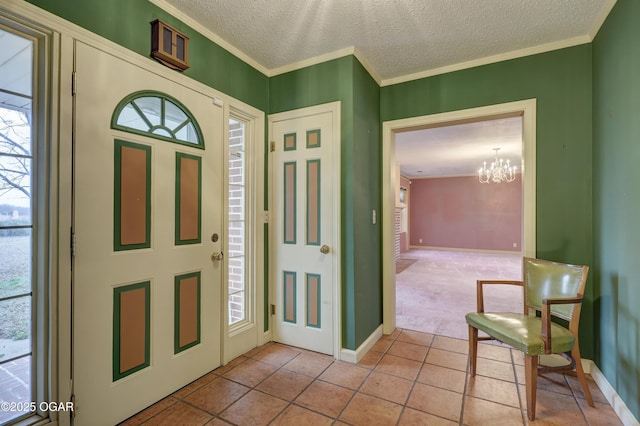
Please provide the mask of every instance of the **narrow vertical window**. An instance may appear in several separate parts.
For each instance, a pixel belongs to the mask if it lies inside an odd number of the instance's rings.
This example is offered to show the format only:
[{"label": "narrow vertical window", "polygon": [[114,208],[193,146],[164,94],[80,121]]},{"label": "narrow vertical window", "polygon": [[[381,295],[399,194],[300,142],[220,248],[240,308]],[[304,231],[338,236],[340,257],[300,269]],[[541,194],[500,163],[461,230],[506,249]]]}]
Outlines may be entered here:
[{"label": "narrow vertical window", "polygon": [[[36,127],[33,122],[33,69],[34,41],[0,29],[0,42],[3,51],[2,70],[0,74],[0,317],[0,341],[5,342],[0,349],[0,401],[27,403],[35,400],[34,396],[32,318],[35,269],[34,260],[38,230],[33,226],[37,210],[35,188],[34,134]],[[0,424],[30,415],[28,410],[0,410]]]},{"label": "narrow vertical window", "polygon": [[228,296],[229,326],[233,325],[246,319],[247,302],[246,285],[246,202],[247,198],[245,182],[246,166],[245,150],[246,144],[245,136],[246,124],[242,121],[230,118],[229,122],[228,159],[228,230],[227,234],[228,260]]}]

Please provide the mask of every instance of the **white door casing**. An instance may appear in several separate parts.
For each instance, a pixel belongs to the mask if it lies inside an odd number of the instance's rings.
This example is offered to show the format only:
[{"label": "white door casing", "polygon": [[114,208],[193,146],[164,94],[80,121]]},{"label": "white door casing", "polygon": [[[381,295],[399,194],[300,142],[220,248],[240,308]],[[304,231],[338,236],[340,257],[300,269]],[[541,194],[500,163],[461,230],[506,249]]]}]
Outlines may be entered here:
[{"label": "white door casing", "polygon": [[275,306],[275,313],[271,316],[273,340],[339,357],[340,351],[339,258],[339,193],[340,169],[339,102],[271,115],[269,119],[269,135],[273,145],[270,164],[272,179],[271,193],[270,260],[271,303]]},{"label": "white door casing", "polygon": [[[76,42],[77,93],[75,99],[74,221],[75,245],[73,299],[73,376],[77,424],[113,424],[123,420],[220,365],[221,294],[220,279],[222,265],[211,260],[211,253],[221,249],[220,243],[212,243],[211,234],[222,232],[222,160],[223,112],[210,98],[82,43]],[[205,150],[114,129],[110,127],[113,110],[123,98],[142,89],[161,92],[181,101],[196,118],[204,136]],[[115,166],[118,155],[122,171],[126,169],[125,156],[117,151],[133,153],[127,160],[140,161],[150,168],[150,201],[146,215],[150,224],[148,248],[115,250],[115,200],[118,195],[114,181],[118,171]],[[177,216],[182,214],[175,195],[178,191],[177,175],[187,180],[198,174],[198,168],[201,174],[200,243],[176,244]],[[177,171],[180,159],[194,160],[182,163],[182,172]],[[197,335],[198,339],[182,340],[188,335]],[[135,367],[123,372],[123,363]]]}]

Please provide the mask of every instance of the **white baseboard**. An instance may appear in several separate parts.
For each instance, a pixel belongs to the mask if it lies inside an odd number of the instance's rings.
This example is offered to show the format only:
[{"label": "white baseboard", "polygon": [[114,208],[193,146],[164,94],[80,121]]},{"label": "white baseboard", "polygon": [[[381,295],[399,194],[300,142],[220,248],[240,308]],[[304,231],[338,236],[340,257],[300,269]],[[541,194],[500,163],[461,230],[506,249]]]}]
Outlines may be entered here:
[{"label": "white baseboard", "polygon": [[378,340],[382,335],[382,324],[355,350],[345,349],[341,349],[340,356],[340,360],[356,364],[371,348]]},{"label": "white baseboard", "polygon": [[608,381],[604,375],[593,361],[586,359],[582,359],[582,363],[585,373],[590,374],[609,403],[622,422],[626,426],[640,426],[640,422],[635,417],[613,387]]}]

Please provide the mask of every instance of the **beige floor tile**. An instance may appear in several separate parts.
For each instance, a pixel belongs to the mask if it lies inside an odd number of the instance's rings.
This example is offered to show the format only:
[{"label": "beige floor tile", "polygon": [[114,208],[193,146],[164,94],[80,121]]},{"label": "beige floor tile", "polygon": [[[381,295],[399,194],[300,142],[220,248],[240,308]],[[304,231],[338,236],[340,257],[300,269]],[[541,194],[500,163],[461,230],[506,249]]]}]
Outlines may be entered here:
[{"label": "beige floor tile", "polygon": [[393,343],[396,340],[388,336],[383,336],[372,346],[371,350],[373,350],[379,352],[386,352]]},{"label": "beige floor tile", "polygon": [[511,349],[508,347],[494,344],[484,343],[480,343],[478,346],[478,358],[485,358],[489,359],[508,363],[512,363],[511,354]]},{"label": "beige floor tile", "polygon": [[367,376],[370,374],[370,370],[353,364],[339,361],[336,361],[325,370],[319,377],[319,379],[328,382],[355,390],[358,389]]},{"label": "beige floor tile", "polygon": [[214,417],[207,413],[182,402],[177,402],[163,411],[158,415],[145,422],[145,426],[174,426],[179,424],[182,425],[204,425]]},{"label": "beige floor tile", "polygon": [[214,372],[219,375],[222,375],[239,365],[248,359],[246,356],[240,356],[235,358],[229,362],[227,364],[216,369]]},{"label": "beige floor tile", "polygon": [[520,408],[520,402],[517,385],[514,383],[477,375],[474,377],[469,377],[465,394],[478,398],[487,400],[501,404],[511,406],[518,409]]},{"label": "beige floor tile", "polygon": [[459,422],[455,422],[448,420],[420,411],[406,407],[401,415],[398,426],[422,426],[426,425],[433,426],[457,426]]},{"label": "beige floor tile", "polygon": [[279,367],[289,362],[301,353],[300,349],[290,347],[279,344],[274,344],[253,356],[252,358],[259,361]]},{"label": "beige floor tile", "polygon": [[425,363],[423,366],[417,379],[418,382],[442,388],[460,393],[463,393],[467,376],[466,372]]},{"label": "beige floor tile", "polygon": [[360,392],[399,404],[405,404],[413,386],[413,382],[408,380],[386,374],[382,374],[377,372],[372,372],[360,389]]},{"label": "beige floor tile", "polygon": [[516,408],[472,397],[466,397],[463,418],[463,424],[468,425],[506,426],[523,425],[523,416],[521,410]]},{"label": "beige floor tile", "polygon": [[436,416],[441,417],[458,422],[461,414],[462,400],[463,395],[458,393],[424,384],[416,383],[407,402],[407,406]]},{"label": "beige floor tile", "polygon": [[249,359],[223,375],[224,377],[250,387],[254,387],[255,386],[271,374],[277,369],[274,366],[250,359]]},{"label": "beige floor tile", "polygon": [[320,381],[314,381],[295,401],[295,403],[302,406],[329,416],[335,418],[337,417],[352,397],[354,393],[354,391],[332,384]]},{"label": "beige floor tile", "polygon": [[452,352],[456,352],[464,354],[468,354],[469,344],[467,340],[465,340],[443,336],[435,336],[435,337],[430,347],[445,350]]},{"label": "beige floor tile", "polygon": [[413,360],[423,362],[429,349],[425,346],[405,342],[397,341],[392,344],[392,345],[387,352],[389,354]]},{"label": "beige floor tile", "polygon": [[588,420],[590,425],[595,426],[597,425],[618,426],[624,425],[618,417],[612,407],[607,403],[603,403],[595,402],[595,407],[589,406],[586,400],[578,398],[578,402]]},{"label": "beige floor tile", "polygon": [[428,363],[438,365],[443,367],[456,369],[462,371],[466,371],[468,363],[468,355],[446,351],[439,349],[432,348],[427,355],[425,362]]},{"label": "beige floor tile", "polygon": [[177,391],[172,395],[179,399],[183,399],[187,395],[193,392],[208,383],[219,377],[216,371],[205,375]]},{"label": "beige floor tile", "polygon": [[402,330],[400,334],[398,335],[397,340],[403,342],[411,343],[424,346],[430,346],[432,341],[433,341],[434,335],[429,333],[425,333],[417,331],[407,330]]},{"label": "beige floor tile", "polygon": [[266,393],[288,401],[291,401],[297,397],[313,380],[313,378],[305,375],[285,370],[279,370],[259,384],[256,388]]},{"label": "beige floor tile", "polygon": [[258,391],[253,390],[241,398],[220,414],[221,418],[234,424],[255,425],[255,426],[266,425],[282,412],[287,407],[287,402]]},{"label": "beige floor tile", "polygon": [[[586,425],[587,423],[580,409],[576,400],[573,396],[561,394],[544,390],[538,388],[537,393],[535,417],[536,423],[541,422],[546,422],[546,424],[555,424]],[[519,385],[521,394],[523,399],[523,409],[526,405],[525,399],[526,391],[524,385]]]},{"label": "beige floor tile", "polygon": [[274,426],[299,426],[303,425],[308,426],[319,426],[330,425],[333,423],[333,419],[301,407],[295,405],[291,405],[270,424]]},{"label": "beige floor tile", "polygon": [[389,374],[409,380],[415,380],[418,374],[422,364],[420,362],[385,354],[374,370],[383,373]]},{"label": "beige floor tile", "polygon": [[167,397],[144,410],[132,417],[123,422],[120,426],[137,426],[141,424],[179,401],[173,397]]},{"label": "beige floor tile", "polygon": [[356,425],[395,425],[399,417],[402,410],[402,406],[397,404],[360,393],[357,393],[349,403],[346,408],[340,416],[340,419],[348,423]]},{"label": "beige floor tile", "polygon": [[333,363],[333,358],[329,356],[304,351],[282,367],[285,369],[312,377],[318,377],[327,367]]},{"label": "beige floor tile", "polygon": [[200,388],[183,399],[184,401],[203,410],[213,414],[217,414],[221,412],[248,392],[250,391],[250,388],[222,377],[220,377],[212,382]]},{"label": "beige floor tile", "polygon": [[383,353],[371,350],[369,350],[358,363],[357,365],[362,367],[371,369],[374,368],[381,359],[383,355]]},{"label": "beige floor tile", "polygon": [[479,375],[498,379],[513,382],[515,383],[514,367],[512,363],[500,362],[485,358],[478,358],[476,365],[476,373]]}]

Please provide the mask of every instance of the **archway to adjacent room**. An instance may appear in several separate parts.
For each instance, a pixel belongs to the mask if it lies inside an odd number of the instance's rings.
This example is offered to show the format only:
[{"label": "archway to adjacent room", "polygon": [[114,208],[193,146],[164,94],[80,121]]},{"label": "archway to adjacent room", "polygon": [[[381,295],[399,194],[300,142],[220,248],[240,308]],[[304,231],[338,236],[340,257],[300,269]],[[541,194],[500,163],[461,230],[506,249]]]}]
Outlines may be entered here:
[{"label": "archway to adjacent room", "polygon": [[523,201],[522,252],[525,256],[535,256],[535,143],[536,139],[535,128],[536,99],[527,100],[410,118],[391,121],[383,123],[383,245],[383,317],[385,334],[391,333],[396,328],[396,287],[395,264],[395,210],[397,193],[396,158],[396,134],[419,129],[430,128],[453,124],[474,122],[513,116],[522,116],[522,168]]}]

